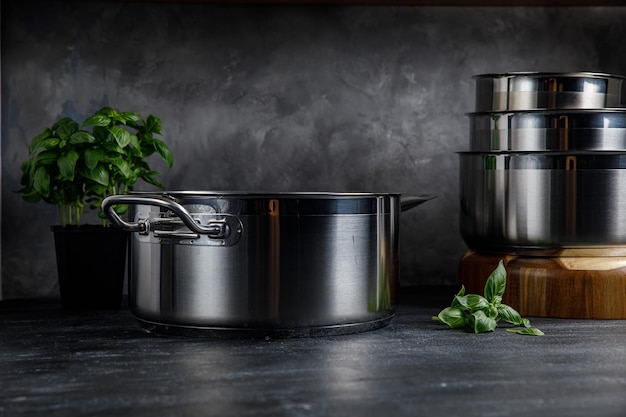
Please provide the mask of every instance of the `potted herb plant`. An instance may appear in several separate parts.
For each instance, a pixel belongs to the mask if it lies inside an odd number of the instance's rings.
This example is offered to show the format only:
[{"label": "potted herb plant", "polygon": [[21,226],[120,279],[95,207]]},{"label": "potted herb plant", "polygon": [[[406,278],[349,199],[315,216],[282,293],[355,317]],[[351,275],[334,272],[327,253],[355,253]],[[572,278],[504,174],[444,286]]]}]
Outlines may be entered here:
[{"label": "potted herb plant", "polygon": [[[171,167],[173,163],[173,156],[167,145],[155,136],[161,135],[161,120],[151,114],[144,120],[138,113],[121,111],[105,106],[80,124],[70,118],[62,118],[33,138],[29,145],[29,156],[21,166],[22,176],[20,193],[24,200],[35,203],[41,201],[55,205],[58,209],[59,225],[53,226],[58,274],[62,306],[68,309],[119,308],[122,298],[128,233],[110,226],[100,208],[102,200],[109,195],[125,193],[132,190],[139,179],[163,189],[158,177],[159,173],[150,168],[146,158],[156,153]],[[101,224],[95,225],[82,224],[83,214],[90,208],[99,210]],[[118,206],[115,210],[122,215],[128,207]]]}]

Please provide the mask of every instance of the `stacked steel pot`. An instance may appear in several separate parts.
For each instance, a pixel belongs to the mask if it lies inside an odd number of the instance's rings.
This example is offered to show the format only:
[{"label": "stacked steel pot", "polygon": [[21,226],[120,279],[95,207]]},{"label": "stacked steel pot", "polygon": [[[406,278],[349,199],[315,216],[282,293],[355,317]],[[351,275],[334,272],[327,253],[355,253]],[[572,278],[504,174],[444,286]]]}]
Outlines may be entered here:
[{"label": "stacked steel pot", "polygon": [[625,77],[599,73],[519,73],[476,75],[476,111],[470,114],[470,151],[460,153],[461,234],[469,248],[480,251],[516,253],[568,248],[605,248],[626,245],[626,90]]}]

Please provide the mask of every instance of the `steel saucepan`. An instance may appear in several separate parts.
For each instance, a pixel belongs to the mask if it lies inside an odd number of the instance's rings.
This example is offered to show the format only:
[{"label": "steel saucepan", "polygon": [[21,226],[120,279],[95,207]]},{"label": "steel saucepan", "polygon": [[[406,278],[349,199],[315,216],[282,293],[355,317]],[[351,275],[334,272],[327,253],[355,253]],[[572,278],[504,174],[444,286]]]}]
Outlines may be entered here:
[{"label": "steel saucepan", "polygon": [[578,151],[593,150],[626,151],[626,109],[606,109],[602,110],[568,110],[503,112],[485,113],[470,113],[470,151],[481,152],[506,151]]},{"label": "steel saucepan", "polygon": [[[375,329],[387,325],[393,316],[395,284],[398,279],[398,239],[401,205],[408,208],[430,200],[428,196],[403,198],[398,194],[353,193],[258,193],[174,191],[161,194],[137,193],[107,197],[102,207],[113,225],[132,232],[129,265],[129,302],[131,311],[145,329],[156,332],[219,337],[297,337],[351,333]],[[129,221],[122,220],[112,209],[118,204],[130,204]]]},{"label": "steel saucepan", "polygon": [[476,83],[475,112],[482,112],[549,109],[594,109],[618,107],[626,107],[626,97],[624,81],[626,78],[615,75],[591,72],[561,73],[529,72],[513,72],[511,73],[477,75],[473,77]]},{"label": "steel saucepan", "polygon": [[570,248],[605,248],[626,245],[626,154],[615,152],[488,153],[462,152],[460,156],[460,197],[461,201],[460,228],[463,239],[471,249],[495,252],[529,251]]}]

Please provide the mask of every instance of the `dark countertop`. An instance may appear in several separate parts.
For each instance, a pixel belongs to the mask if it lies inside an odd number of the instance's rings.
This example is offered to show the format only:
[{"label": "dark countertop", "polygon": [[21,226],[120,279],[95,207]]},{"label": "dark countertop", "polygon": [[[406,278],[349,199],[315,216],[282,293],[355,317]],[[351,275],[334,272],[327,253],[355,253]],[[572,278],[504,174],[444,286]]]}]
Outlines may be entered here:
[{"label": "dark countertop", "polygon": [[547,334],[543,337],[519,336],[499,328],[493,333],[476,335],[447,329],[430,318],[448,304],[453,294],[431,288],[402,295],[393,322],[386,328],[360,334],[304,339],[224,340],[159,336],[142,331],[126,307],[116,311],[70,313],[61,311],[57,300],[12,300],[0,302],[0,416],[290,416],[568,416],[626,416],[626,320],[607,321],[534,318],[531,322]]}]

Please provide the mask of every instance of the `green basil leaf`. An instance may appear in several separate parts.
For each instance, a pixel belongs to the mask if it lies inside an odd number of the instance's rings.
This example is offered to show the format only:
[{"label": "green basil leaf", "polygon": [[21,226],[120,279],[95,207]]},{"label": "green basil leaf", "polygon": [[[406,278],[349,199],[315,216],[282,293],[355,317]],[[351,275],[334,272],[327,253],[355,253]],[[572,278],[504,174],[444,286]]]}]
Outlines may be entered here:
[{"label": "green basil leaf", "polygon": [[536,328],[530,327],[529,328],[519,329],[507,329],[508,332],[515,333],[522,335],[543,336],[544,336],[544,333],[540,330]]},{"label": "green basil leaf", "polygon": [[140,176],[144,181],[161,189],[164,189],[164,187],[160,180],[156,177],[159,173],[155,171],[150,171],[150,172],[143,174]]},{"label": "green basil leaf", "polygon": [[440,321],[446,324],[452,328],[464,328],[467,324],[467,319],[464,312],[461,309],[453,307],[448,307],[440,312],[437,317]]},{"label": "green basil leaf", "polygon": [[31,203],[35,203],[41,201],[41,195],[37,191],[33,189],[34,190],[28,191],[23,190],[17,191],[22,194],[22,198],[27,202]]},{"label": "green basil leaf", "polygon": [[43,140],[39,143],[40,147],[40,148],[44,148],[48,150],[52,149],[56,147],[60,144],[60,140],[57,138],[48,138]]},{"label": "green basil leaf", "polygon": [[95,142],[95,137],[90,133],[86,131],[79,130],[71,135],[68,141],[72,144],[88,143],[92,143]]},{"label": "green basil leaf", "polygon": [[479,295],[475,294],[470,294],[462,296],[455,296],[455,299],[460,307],[467,310],[471,312],[487,309],[489,306],[489,302],[483,297]]},{"label": "green basil leaf", "polygon": [[106,195],[108,190],[107,186],[102,185],[97,183],[91,183],[86,185],[85,190],[88,194],[97,195]]},{"label": "green basil leaf", "polygon": [[161,120],[157,117],[153,115],[149,115],[146,120],[146,129],[150,132],[159,134],[161,133],[162,125]]},{"label": "green basil leaf", "polygon": [[86,168],[81,170],[80,172],[82,176],[97,183],[105,186],[109,186],[109,174],[107,170],[100,164],[92,169]]},{"label": "green basil leaf", "polygon": [[154,142],[154,147],[157,152],[163,159],[163,160],[167,162],[169,168],[171,168],[173,164],[173,156],[167,145],[162,141],[158,139],[154,139],[153,144]]},{"label": "green basil leaf", "polygon": [[61,131],[68,136],[75,131],[78,130],[78,125],[75,121],[68,117],[64,117],[66,118],[62,118],[55,122],[51,128],[52,131]]},{"label": "green basil leaf", "polygon": [[473,312],[470,316],[469,320],[470,328],[476,333],[481,333],[494,331],[497,325],[497,321],[494,319],[489,317],[481,310]]},{"label": "green basil leaf", "polygon": [[24,183],[24,179],[30,177],[33,171],[33,169],[35,161],[35,157],[32,157],[27,159],[21,164],[20,169],[23,175],[22,181],[21,185],[28,185],[28,183]]},{"label": "green basil leaf", "polygon": [[33,161],[34,166],[46,165],[50,165],[56,162],[59,156],[58,152],[56,151],[51,150],[47,150],[40,153],[35,157],[34,162]]},{"label": "green basil leaf", "polygon": [[44,167],[40,167],[35,170],[33,180],[33,188],[41,195],[45,197],[49,197],[50,185],[50,177],[47,171]]},{"label": "green basil leaf", "polygon": [[78,123],[68,118],[64,118],[55,124],[52,128],[53,132],[54,130],[61,140],[66,140],[79,129]]},{"label": "green basil leaf", "polygon": [[110,107],[106,106],[102,108],[96,113],[96,114],[105,116],[111,119],[119,118],[120,114],[117,110],[116,110]]},{"label": "green basil leaf", "polygon": [[100,114],[95,114],[84,121],[82,125],[83,127],[92,126],[98,126],[102,127],[109,126],[111,119],[108,117],[104,115]]},{"label": "green basil leaf", "polygon": [[75,170],[76,164],[79,158],[79,154],[74,150],[70,149],[69,151],[65,152],[58,158],[57,163],[61,177],[70,181],[74,179]]},{"label": "green basil leaf", "polygon": [[130,139],[131,134],[126,130],[118,126],[111,126],[108,130],[115,139],[120,148],[124,148],[131,143],[131,137]]},{"label": "green basil leaf", "polygon": [[98,147],[94,149],[86,149],[84,154],[85,158],[85,164],[88,169],[93,170],[98,164],[98,163],[104,159],[106,155],[104,151]]},{"label": "green basil leaf", "polygon": [[114,166],[116,166],[124,178],[128,178],[132,175],[132,171],[129,163],[123,159],[119,158],[115,158],[110,161]]},{"label": "green basil leaf", "polygon": [[137,154],[140,158],[144,156],[141,151],[139,141],[136,135],[132,135],[130,136],[131,142],[131,146],[133,150],[133,153]]},{"label": "green basil leaf", "polygon": [[48,128],[46,128],[43,132],[36,136],[32,139],[30,144],[29,145],[29,154],[33,154],[34,153],[40,148],[43,141],[51,137],[52,135],[52,131]]},{"label": "green basil leaf", "polygon": [[505,304],[501,304],[497,307],[500,318],[504,321],[512,324],[518,326],[524,325],[524,320],[521,316],[516,310],[509,306]]},{"label": "green basil leaf", "polygon": [[132,112],[123,112],[122,111],[121,116],[125,121],[129,122],[138,122],[142,121],[142,119],[140,115],[136,113]]},{"label": "green basil leaf", "polygon": [[502,297],[505,291],[506,285],[506,270],[503,264],[503,260],[500,260],[496,269],[489,276],[485,285],[484,292],[485,298],[490,302],[494,304],[498,304],[502,301]]},{"label": "green basil leaf", "polygon": [[487,308],[486,310],[483,310],[486,314],[489,317],[497,321],[499,320],[500,315],[498,309],[499,308],[495,305],[490,303]]}]

